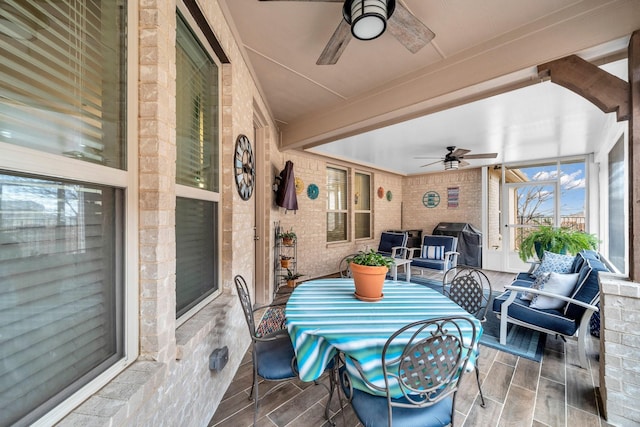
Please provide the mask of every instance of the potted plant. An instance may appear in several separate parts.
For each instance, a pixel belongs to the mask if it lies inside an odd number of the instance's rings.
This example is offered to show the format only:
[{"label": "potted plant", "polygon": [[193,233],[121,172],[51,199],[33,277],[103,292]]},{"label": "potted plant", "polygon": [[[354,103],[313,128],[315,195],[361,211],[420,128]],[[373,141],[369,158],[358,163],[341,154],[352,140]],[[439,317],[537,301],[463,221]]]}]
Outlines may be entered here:
[{"label": "potted plant", "polygon": [[288,230],[283,232],[279,233],[277,237],[281,239],[284,246],[289,246],[293,245],[293,241],[297,239],[296,233],[291,229]]},{"label": "potted plant", "polygon": [[390,266],[393,265],[393,259],[382,255],[372,250],[361,252],[346,260],[349,264],[354,281],[356,298],[365,301],[377,301],[382,299],[383,295],[382,291],[385,279]]},{"label": "potted plant", "polygon": [[294,288],[296,285],[297,279],[303,276],[303,274],[298,273],[294,273],[294,272],[287,268],[287,274],[284,274],[280,276],[280,277],[284,278],[287,282],[287,286]]},{"label": "potted plant", "polygon": [[567,227],[555,227],[547,225],[543,225],[530,233],[525,237],[520,245],[519,252],[519,258],[525,262],[536,255],[540,261],[545,251],[562,254],[566,253],[575,254],[584,249],[597,249],[598,239],[595,235],[584,232]]},{"label": "potted plant", "polygon": [[280,263],[282,268],[289,268],[291,264],[292,256],[282,255],[280,257]]}]

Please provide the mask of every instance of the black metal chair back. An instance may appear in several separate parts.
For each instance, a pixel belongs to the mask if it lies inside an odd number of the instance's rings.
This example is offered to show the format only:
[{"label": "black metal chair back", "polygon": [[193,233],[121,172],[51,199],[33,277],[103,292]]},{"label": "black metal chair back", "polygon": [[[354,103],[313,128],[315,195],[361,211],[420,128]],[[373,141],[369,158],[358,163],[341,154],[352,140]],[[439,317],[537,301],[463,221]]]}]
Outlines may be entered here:
[{"label": "black metal chair back", "polygon": [[483,322],[485,322],[492,291],[491,284],[485,273],[476,268],[463,266],[458,266],[446,272],[443,278],[443,294]]}]

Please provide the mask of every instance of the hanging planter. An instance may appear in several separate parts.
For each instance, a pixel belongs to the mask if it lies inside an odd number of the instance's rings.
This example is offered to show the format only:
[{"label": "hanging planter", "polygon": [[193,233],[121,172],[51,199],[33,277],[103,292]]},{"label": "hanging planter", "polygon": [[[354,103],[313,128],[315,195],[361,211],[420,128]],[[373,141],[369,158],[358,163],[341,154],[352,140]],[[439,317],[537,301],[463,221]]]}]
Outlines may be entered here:
[{"label": "hanging planter", "polygon": [[380,301],[383,297],[383,288],[385,279],[393,260],[371,250],[368,252],[362,252],[348,260],[354,281],[355,291],[354,296],[362,301],[371,302]]}]

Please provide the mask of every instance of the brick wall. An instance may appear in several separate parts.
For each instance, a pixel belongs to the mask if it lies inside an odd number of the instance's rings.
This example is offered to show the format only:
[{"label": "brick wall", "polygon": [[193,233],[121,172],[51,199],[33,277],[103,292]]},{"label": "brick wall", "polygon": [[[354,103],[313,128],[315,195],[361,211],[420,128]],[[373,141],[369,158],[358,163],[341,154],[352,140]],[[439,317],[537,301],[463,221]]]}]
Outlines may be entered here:
[{"label": "brick wall", "polygon": [[605,416],[609,424],[620,426],[640,425],[640,410],[638,406],[637,399],[640,394],[640,284],[621,279],[611,275],[600,273],[601,295],[601,309],[600,370],[600,391],[603,402]]},{"label": "brick wall", "polygon": [[[336,272],[340,261],[344,256],[368,247],[377,248],[381,231],[399,228],[402,202],[402,178],[397,175],[361,167],[350,163],[331,160],[317,155],[297,152],[279,152],[273,156],[277,159],[272,166],[272,179],[283,169],[286,161],[291,160],[294,165],[294,176],[304,181],[304,191],[297,197],[299,210],[295,212],[288,212],[272,203],[272,220],[280,222],[280,226],[286,229],[292,228],[298,236],[298,272],[305,275],[302,279],[306,280]],[[342,243],[326,244],[326,168],[330,165],[346,168],[349,172],[349,179],[352,183],[355,171],[372,173],[372,204],[374,212],[372,238],[355,240],[352,230],[349,242]],[[319,195],[314,201],[308,197],[306,190],[311,182],[319,186]],[[384,187],[385,197],[377,198],[377,187]],[[353,208],[353,193],[350,188],[348,202]],[[386,197],[386,191],[391,191],[392,197],[390,202]]]},{"label": "brick wall", "polygon": [[[407,229],[420,229],[425,234],[430,234],[439,222],[462,222],[469,223],[481,230],[482,223],[481,200],[482,190],[481,185],[481,169],[460,169],[462,170],[406,177],[403,180],[402,228]],[[423,203],[423,195],[429,191],[436,191],[440,197],[440,202],[435,208],[426,208]],[[459,187],[459,204],[457,208],[449,208],[447,202],[447,190],[451,187]]]}]

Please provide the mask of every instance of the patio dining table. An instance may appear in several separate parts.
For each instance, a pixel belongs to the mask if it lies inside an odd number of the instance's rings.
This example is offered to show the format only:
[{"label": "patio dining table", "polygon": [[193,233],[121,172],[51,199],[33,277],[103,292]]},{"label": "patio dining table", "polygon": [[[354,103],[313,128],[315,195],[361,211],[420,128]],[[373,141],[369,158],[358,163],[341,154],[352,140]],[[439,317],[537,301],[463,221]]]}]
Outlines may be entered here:
[{"label": "patio dining table", "polygon": [[[355,298],[353,279],[323,279],[304,282],[297,287],[290,296],[285,308],[286,324],[297,357],[300,380],[312,382],[321,376],[330,360],[339,352],[345,353],[345,366],[352,378],[353,386],[368,393],[377,394],[382,393],[367,386],[361,379],[351,359],[357,360],[369,382],[384,388],[384,382],[381,358],[382,348],[389,337],[400,328],[415,321],[446,316],[464,316],[474,319],[479,340],[482,330],[480,322],[459,306],[440,293],[428,287],[417,284],[385,281],[382,300],[375,302],[365,302]],[[469,328],[463,332],[466,344],[470,344],[472,332]],[[391,394],[400,396],[398,387]],[[471,359],[475,364],[475,355]]]}]

